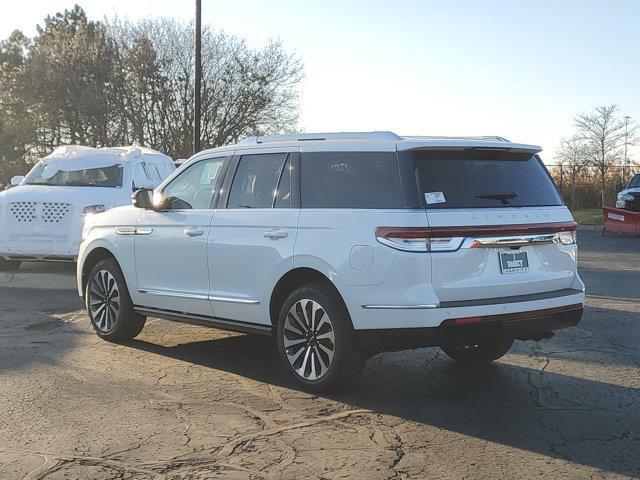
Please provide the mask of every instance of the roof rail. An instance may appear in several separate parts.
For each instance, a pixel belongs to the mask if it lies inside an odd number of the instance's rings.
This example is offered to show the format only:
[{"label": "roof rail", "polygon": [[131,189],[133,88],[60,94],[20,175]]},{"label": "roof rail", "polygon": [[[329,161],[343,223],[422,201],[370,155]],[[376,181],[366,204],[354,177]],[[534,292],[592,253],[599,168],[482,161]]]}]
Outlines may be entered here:
[{"label": "roof rail", "polygon": [[237,144],[242,145],[259,144],[277,142],[306,141],[339,140],[362,140],[395,141],[402,139],[395,133],[388,131],[374,131],[372,132],[351,132],[329,133],[305,133],[282,135],[256,136],[246,137]]},{"label": "roof rail", "polygon": [[508,139],[498,136],[416,136],[410,135],[408,136],[404,136],[401,138],[408,139],[431,139],[438,140],[436,139],[455,140],[472,140],[491,141],[506,142],[511,143]]}]

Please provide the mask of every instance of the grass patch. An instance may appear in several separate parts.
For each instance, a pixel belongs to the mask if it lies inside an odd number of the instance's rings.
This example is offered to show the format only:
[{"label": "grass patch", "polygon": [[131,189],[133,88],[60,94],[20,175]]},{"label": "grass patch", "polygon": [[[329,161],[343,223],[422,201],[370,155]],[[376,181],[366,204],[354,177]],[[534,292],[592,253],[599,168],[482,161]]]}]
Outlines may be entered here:
[{"label": "grass patch", "polygon": [[571,212],[576,222],[580,225],[584,225],[603,226],[603,216],[602,209],[598,208],[593,209],[582,209],[572,210]]}]

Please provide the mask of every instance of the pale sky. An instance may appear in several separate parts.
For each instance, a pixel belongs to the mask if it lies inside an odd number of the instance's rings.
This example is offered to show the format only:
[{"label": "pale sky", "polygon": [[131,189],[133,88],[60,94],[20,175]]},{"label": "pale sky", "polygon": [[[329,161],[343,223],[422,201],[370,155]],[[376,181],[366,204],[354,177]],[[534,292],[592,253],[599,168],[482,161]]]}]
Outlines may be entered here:
[{"label": "pale sky", "polygon": [[[622,112],[640,121],[640,1],[634,0],[521,0],[381,1],[203,0],[203,23],[247,39],[251,45],[260,46],[270,39],[280,38],[287,50],[295,51],[305,64],[305,79],[302,86],[300,125],[307,131],[391,130],[400,134],[441,135],[499,135],[515,141],[542,145],[545,162],[550,163],[559,139],[573,133],[572,116],[602,104],[619,103]],[[114,14],[134,19],[165,16],[191,20],[194,8],[194,0],[76,0],[93,20]],[[2,1],[0,37],[4,38],[16,27],[31,35],[46,14],[72,7],[74,2],[57,0]],[[640,160],[640,149],[634,149],[635,160]]]}]

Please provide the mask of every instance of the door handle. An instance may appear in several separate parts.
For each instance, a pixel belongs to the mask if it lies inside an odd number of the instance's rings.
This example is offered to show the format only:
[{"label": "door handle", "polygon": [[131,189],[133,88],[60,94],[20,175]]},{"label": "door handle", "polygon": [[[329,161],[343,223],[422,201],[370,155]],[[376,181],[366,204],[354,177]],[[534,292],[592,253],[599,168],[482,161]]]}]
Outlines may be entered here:
[{"label": "door handle", "polygon": [[184,234],[190,237],[194,237],[203,235],[204,234],[204,230],[195,228],[187,228],[184,230]]},{"label": "door handle", "polygon": [[273,229],[275,230],[268,231],[264,233],[264,237],[272,239],[278,239],[285,238],[288,236],[288,232],[281,230]]}]

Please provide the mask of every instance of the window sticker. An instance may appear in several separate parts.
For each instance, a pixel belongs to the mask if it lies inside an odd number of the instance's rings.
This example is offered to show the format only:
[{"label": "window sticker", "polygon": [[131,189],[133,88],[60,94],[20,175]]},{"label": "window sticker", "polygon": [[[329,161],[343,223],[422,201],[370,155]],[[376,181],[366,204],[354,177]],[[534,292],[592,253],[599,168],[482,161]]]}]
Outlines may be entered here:
[{"label": "window sticker", "polygon": [[439,191],[440,192],[427,192],[424,194],[426,203],[429,204],[427,205],[432,204],[445,203],[446,201],[445,197],[443,192]]}]

